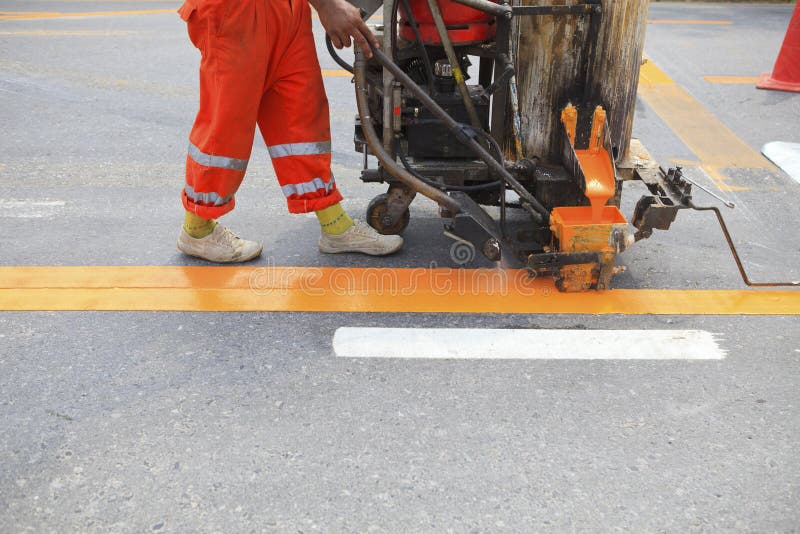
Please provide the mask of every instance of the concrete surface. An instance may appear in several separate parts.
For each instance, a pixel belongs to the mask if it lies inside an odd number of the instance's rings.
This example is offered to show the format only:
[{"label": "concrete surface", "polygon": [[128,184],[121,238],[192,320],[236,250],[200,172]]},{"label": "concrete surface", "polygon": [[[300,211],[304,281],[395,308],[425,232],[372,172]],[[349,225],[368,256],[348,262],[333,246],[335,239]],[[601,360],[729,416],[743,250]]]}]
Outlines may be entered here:
[{"label": "concrete surface", "polygon": [[[571,316],[255,313],[5,313],[0,318],[0,531],[176,532],[513,531],[796,531],[800,522],[800,389],[798,316]],[[191,265],[199,262],[179,256],[173,246],[182,215],[179,198],[187,135],[196,108],[197,57],[176,14],[6,20],[0,12],[0,265]],[[768,141],[799,142],[800,95],[758,91],[748,84],[709,84],[704,75],[754,76],[772,69],[792,5],[652,4],[650,19],[728,20],[730,25],[649,25],[647,55],[756,152]],[[729,357],[720,361],[419,361],[335,359],[330,342],[338,326],[701,329],[720,334]],[[244,235],[265,240],[265,254],[256,264],[408,267],[452,264],[434,206],[423,199],[414,203],[405,251],[387,260],[320,256],[313,245],[319,228],[314,218],[287,215],[263,143],[257,139],[248,175],[227,223]],[[800,186],[780,172],[735,168],[728,178],[746,190],[720,192],[738,204],[726,216],[753,278],[800,279],[797,196]],[[671,230],[635,246],[620,259],[629,269],[614,280],[617,287],[736,288],[743,286],[715,221],[701,213],[685,213]],[[335,170],[351,212],[358,215],[383,187],[357,181],[360,157],[352,151],[353,94],[349,78],[327,78],[333,124]],[[3,0],[0,11],[87,12],[178,9],[173,1]],[[635,132],[663,165],[698,159],[644,102],[638,102]],[[622,211],[629,215],[642,187],[628,184]],[[689,176],[711,187],[715,185],[700,167],[688,167]],[[322,68],[337,68],[320,46]]]}]

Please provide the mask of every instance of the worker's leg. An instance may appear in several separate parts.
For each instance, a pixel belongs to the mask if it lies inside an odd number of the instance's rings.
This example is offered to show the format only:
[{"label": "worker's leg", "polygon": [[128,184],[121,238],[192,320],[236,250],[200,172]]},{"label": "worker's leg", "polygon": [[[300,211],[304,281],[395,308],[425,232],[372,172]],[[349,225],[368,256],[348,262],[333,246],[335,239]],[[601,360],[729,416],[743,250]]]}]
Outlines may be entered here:
[{"label": "worker's leg", "polygon": [[291,213],[305,213],[323,209],[338,203],[342,198],[331,172],[331,141],[328,105],[311,30],[310,8],[306,2],[294,1],[294,9],[300,9],[302,13],[293,13],[293,23],[297,25],[297,31],[285,44],[286,48],[278,65],[270,71],[266,91],[261,101],[258,119],[258,124],[268,148],[277,177],[287,201],[288,208]]},{"label": "worker's leg", "polygon": [[272,74],[275,79],[270,79],[259,110],[258,124],[268,148],[277,177],[291,213],[317,212],[324,235],[320,238],[320,249],[324,252],[362,252],[370,254],[387,254],[397,250],[403,245],[400,236],[382,236],[363,223],[354,223],[339,204],[342,198],[331,170],[331,142],[328,105],[312,33],[310,7],[306,1],[293,0],[291,4],[296,11],[294,15],[300,17],[297,31],[293,36],[278,66]]},{"label": "worker's leg", "polygon": [[257,243],[240,239],[223,227],[217,227],[214,219],[232,210],[235,204],[235,194],[245,174],[251,150],[266,70],[267,48],[262,1],[250,0],[232,3],[221,0],[188,0],[180,10],[181,17],[187,21],[190,38],[202,55],[200,67],[200,107],[190,134],[186,162],[186,182],[182,195],[186,216],[178,247],[188,254],[219,262],[245,261],[259,254],[262,247]]}]

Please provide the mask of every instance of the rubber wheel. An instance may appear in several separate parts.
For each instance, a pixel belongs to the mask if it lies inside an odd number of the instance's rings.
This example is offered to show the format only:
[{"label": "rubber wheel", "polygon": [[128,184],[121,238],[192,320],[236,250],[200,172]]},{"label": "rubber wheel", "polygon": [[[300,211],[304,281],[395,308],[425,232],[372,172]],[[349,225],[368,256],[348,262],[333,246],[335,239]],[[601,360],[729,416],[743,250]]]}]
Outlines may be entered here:
[{"label": "rubber wheel", "polygon": [[401,218],[392,225],[388,227],[382,222],[388,208],[388,194],[384,193],[375,197],[368,205],[366,215],[367,221],[369,225],[381,234],[386,235],[397,235],[402,233],[408,225],[410,220],[410,213],[408,208],[406,208]]}]

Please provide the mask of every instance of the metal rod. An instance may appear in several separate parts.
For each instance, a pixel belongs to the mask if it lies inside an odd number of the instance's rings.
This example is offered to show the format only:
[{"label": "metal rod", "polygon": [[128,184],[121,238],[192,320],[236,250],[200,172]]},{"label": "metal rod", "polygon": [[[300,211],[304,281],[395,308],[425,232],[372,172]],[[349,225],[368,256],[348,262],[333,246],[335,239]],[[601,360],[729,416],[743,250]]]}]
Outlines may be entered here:
[{"label": "metal rod", "polygon": [[[501,144],[505,144],[506,124],[506,119],[508,112],[508,108],[509,88],[508,84],[502,84],[498,90],[492,95],[491,108],[491,126],[490,131],[497,142]],[[499,58],[502,56],[510,57],[511,39],[511,20],[504,18],[497,18],[496,25],[497,26],[495,40],[496,56],[494,74],[495,81],[500,78],[505,67],[503,63]]]},{"label": "metal rod", "polygon": [[455,80],[471,122],[472,126],[477,129],[482,129],[481,122],[476,110],[465,81],[458,57],[450,40],[447,28],[438,5],[437,0],[427,0],[428,5],[451,68]]},{"label": "metal rod", "polygon": [[685,175],[681,174],[681,179],[687,182],[700,189],[721,202],[727,207],[732,209],[735,208],[735,204],[721,197],[707,188],[700,184],[686,177]]},{"label": "metal rod", "polygon": [[453,0],[454,2],[500,17],[511,18],[512,14],[512,10],[509,6],[497,4],[486,0]]},{"label": "metal rod", "polygon": [[[418,100],[458,138],[498,175],[504,179],[519,196],[530,204],[535,211],[532,213],[538,213],[537,219],[541,218],[541,222],[548,223],[550,213],[500,162],[496,161],[488,151],[474,139],[466,135],[461,126],[400,68],[396,65],[380,50],[372,48],[373,58],[383,66],[385,70],[390,71],[394,78],[407,88]],[[357,100],[360,96],[357,91]]]},{"label": "metal rod", "polygon": [[[515,6],[511,8],[513,16],[530,16],[553,15],[582,15],[595,13],[599,13],[602,8],[599,4],[578,4],[569,6],[563,5],[535,6]],[[458,2],[460,0],[453,0]]]},{"label": "metal rod", "polygon": [[506,201],[506,185],[504,181],[501,181],[500,198],[500,224],[501,236],[505,239],[507,234],[506,229],[507,208]]},{"label": "metal rod", "polygon": [[[521,119],[519,108],[519,100],[515,73],[509,80],[509,97],[511,104],[514,141],[515,154],[518,162],[524,158],[523,147]],[[513,66],[514,60],[513,51],[509,51],[509,61]]]},{"label": "metal rod", "polygon": [[717,218],[735,261],[740,274],[745,284],[751,287],[800,287],[800,281],[784,282],[751,282],[746,272],[721,213],[717,207],[702,207],[696,206],[691,200],[687,204],[693,209],[699,211],[713,211]]},{"label": "metal rod", "polygon": [[[356,100],[362,129],[366,140],[371,151],[378,159],[389,173],[411,189],[435,201],[455,214],[461,212],[461,206],[457,201],[440,190],[430,186],[417,179],[400,166],[384,148],[375,130],[370,113],[367,98],[366,75],[366,63],[362,51],[356,46],[354,68]],[[385,61],[386,56],[381,53]]]},{"label": "metal rod", "polygon": [[[384,149],[391,154],[395,152],[393,144],[394,138],[392,127],[392,115],[394,104],[392,87],[394,80],[389,70],[383,69],[383,82],[382,86],[384,106],[382,112],[382,121],[383,127],[382,136]],[[383,45],[383,49],[390,57],[394,57],[396,52],[394,44],[396,37],[396,28],[394,23],[384,28]],[[397,14],[397,4],[393,1],[385,1],[383,4],[383,21],[394,21]],[[388,100],[389,105],[385,105]]]}]

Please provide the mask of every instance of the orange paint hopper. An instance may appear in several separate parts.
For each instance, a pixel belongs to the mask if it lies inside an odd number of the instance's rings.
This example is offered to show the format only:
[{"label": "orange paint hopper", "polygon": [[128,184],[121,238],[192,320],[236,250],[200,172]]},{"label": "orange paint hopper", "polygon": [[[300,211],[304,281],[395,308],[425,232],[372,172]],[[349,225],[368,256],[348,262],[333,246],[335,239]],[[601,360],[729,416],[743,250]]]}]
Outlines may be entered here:
[{"label": "orange paint hopper", "polygon": [[632,240],[626,219],[616,206],[606,204],[615,194],[616,178],[613,158],[611,154],[605,111],[599,105],[593,112],[588,146],[584,149],[575,149],[578,126],[578,110],[571,104],[562,111],[561,118],[565,133],[565,164],[571,168],[591,206],[570,206],[554,208],[551,213],[550,227],[553,234],[553,249],[561,253],[590,253],[584,263],[569,263],[561,266],[555,276],[558,289],[569,292],[608,288],[614,268],[614,259]]},{"label": "orange paint hopper", "polygon": [[565,129],[569,143],[566,160],[572,163],[574,173],[579,177],[582,190],[591,203],[593,220],[598,221],[605,213],[602,208],[615,193],[616,183],[616,177],[613,158],[610,152],[610,143],[608,137],[608,126],[606,120],[606,112],[601,106],[597,106],[593,112],[588,147],[584,149],[577,149],[575,145],[578,117],[578,109],[569,103],[562,111],[561,119]]},{"label": "orange paint hopper", "polygon": [[577,207],[564,207],[554,208],[551,215],[551,228],[558,243],[558,249],[563,252],[618,252],[614,240],[614,231],[625,233],[628,227],[626,218],[616,206],[602,206],[600,217],[596,220],[593,207],[579,206]]}]

